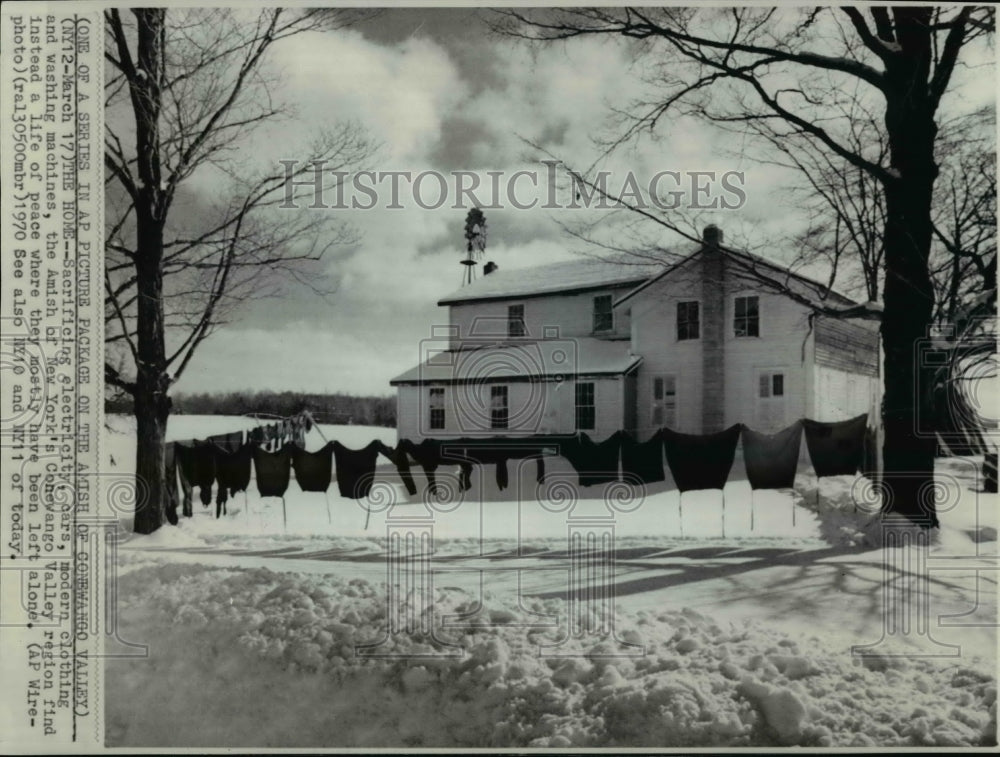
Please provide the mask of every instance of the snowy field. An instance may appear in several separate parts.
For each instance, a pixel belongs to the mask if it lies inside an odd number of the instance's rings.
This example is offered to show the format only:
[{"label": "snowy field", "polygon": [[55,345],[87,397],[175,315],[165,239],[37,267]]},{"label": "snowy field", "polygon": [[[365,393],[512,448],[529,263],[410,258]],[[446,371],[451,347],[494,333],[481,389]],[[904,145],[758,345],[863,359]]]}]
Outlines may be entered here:
[{"label": "snowy field", "polygon": [[[407,496],[392,466],[382,459],[370,502],[302,492],[293,481],[284,501],[239,493],[221,519],[195,501],[195,516],[148,536],[134,536],[124,515],[119,555],[118,640],[149,647],[141,656],[123,642],[109,647],[121,655],[106,665],[106,740],[109,746],[304,747],[952,746],[996,744],[996,500],[976,491],[979,459],[939,460],[938,503],[942,526],[926,556],[927,628],[915,624],[906,635],[884,625],[884,589],[913,584],[914,570],[901,549],[883,550],[867,480],[838,478],[817,481],[805,463],[793,492],[751,492],[738,459],[726,490],[678,494],[669,481],[639,493],[612,486],[578,490],[568,465],[546,459],[547,484],[535,484],[535,463],[511,463],[510,488],[497,492],[491,466],[474,470],[471,490],[459,494],[454,471],[438,469],[446,495],[441,501]],[[615,555],[603,551],[589,606],[568,591],[575,567],[571,534],[614,534]],[[407,531],[428,536],[410,547],[408,567],[427,567],[427,594],[407,590],[406,573],[387,579],[387,537]],[[110,417],[103,444],[109,472],[132,473],[134,426],[129,418]],[[176,415],[168,428],[168,439],[198,438],[256,425],[251,419]],[[321,425],[306,438],[310,450],[336,439],[356,449],[376,438],[394,446],[394,429]],[[409,629],[391,630],[389,617],[411,621]],[[614,607],[614,615],[594,615],[593,607]],[[873,645],[866,655],[851,654],[855,645]]]}]

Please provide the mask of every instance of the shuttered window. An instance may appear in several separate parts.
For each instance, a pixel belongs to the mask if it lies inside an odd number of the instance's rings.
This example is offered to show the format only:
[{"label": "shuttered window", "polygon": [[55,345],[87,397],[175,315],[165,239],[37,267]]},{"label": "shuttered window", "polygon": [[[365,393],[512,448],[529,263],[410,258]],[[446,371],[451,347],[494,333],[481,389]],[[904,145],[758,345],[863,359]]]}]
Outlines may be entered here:
[{"label": "shuttered window", "polygon": [[595,384],[591,382],[576,383],[575,394],[575,421],[577,430],[593,430],[595,427],[595,419],[596,415],[595,406]]}]

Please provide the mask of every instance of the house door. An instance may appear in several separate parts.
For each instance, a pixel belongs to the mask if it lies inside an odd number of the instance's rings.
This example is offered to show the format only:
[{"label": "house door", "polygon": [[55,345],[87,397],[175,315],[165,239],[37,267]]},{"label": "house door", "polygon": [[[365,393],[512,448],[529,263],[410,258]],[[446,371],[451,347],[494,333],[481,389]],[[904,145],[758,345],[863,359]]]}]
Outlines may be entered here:
[{"label": "house door", "polygon": [[772,433],[782,430],[786,425],[786,376],[783,370],[766,369],[758,371],[757,381],[755,422],[756,430],[767,433]]},{"label": "house door", "polygon": [[656,376],[652,378],[652,401],[651,424],[654,429],[665,427],[677,430],[677,382],[675,374],[668,375]]}]

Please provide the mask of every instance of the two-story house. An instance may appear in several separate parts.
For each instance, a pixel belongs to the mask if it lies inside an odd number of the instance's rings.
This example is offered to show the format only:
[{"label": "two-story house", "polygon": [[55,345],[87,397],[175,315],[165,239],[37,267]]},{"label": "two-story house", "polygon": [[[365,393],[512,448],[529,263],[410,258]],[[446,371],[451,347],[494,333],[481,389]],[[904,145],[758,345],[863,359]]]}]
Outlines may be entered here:
[{"label": "two-story house", "polygon": [[588,432],[597,441],[622,428],[642,439],[664,426],[688,433],[709,433],[741,421],[760,431],[777,431],[802,416],[832,422],[867,412],[877,415],[880,399],[878,331],[874,324],[829,315],[857,304],[816,282],[762,258],[723,246],[721,231],[710,225],[696,249],[672,265],[585,259],[505,272],[487,264],[488,274],[437,303],[448,308],[448,320],[423,343],[420,364],[390,382],[398,391],[398,435],[407,438]]}]

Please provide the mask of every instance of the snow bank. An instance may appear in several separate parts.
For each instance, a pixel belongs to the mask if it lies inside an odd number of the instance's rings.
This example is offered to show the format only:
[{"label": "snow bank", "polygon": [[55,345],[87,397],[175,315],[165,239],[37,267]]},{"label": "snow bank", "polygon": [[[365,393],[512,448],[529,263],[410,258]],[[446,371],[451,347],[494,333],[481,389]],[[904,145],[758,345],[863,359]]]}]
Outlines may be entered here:
[{"label": "snow bank", "polygon": [[523,608],[486,596],[481,603],[454,589],[440,589],[436,597],[437,610],[464,618],[464,627],[394,636],[377,651],[434,654],[452,649],[460,657],[358,658],[354,647],[385,638],[386,599],[382,589],[367,580],[169,564],[133,571],[120,580],[121,636],[150,646],[149,659],[110,659],[107,666],[107,738],[109,746],[515,747],[718,746],[980,746],[996,744],[996,681],[990,675],[928,659],[832,656],[819,637],[795,638],[756,624],[720,624],[690,609],[617,615],[618,641],[571,637],[555,649],[565,657],[539,657],[539,645],[553,645],[561,635],[560,630],[523,627],[544,614],[566,619],[562,600],[526,600]]}]

